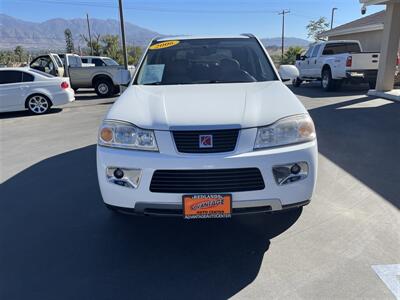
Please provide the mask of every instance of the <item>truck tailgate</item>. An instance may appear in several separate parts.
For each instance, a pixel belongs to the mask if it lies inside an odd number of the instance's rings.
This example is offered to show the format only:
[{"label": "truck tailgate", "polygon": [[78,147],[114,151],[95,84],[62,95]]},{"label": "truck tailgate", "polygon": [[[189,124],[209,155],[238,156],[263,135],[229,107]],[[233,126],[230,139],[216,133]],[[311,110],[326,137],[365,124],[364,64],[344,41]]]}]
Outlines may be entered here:
[{"label": "truck tailgate", "polygon": [[353,53],[349,55],[352,59],[351,60],[351,67],[348,67],[349,72],[350,71],[367,70],[377,70],[378,68],[379,62],[379,58],[380,54],[376,52],[366,53]]}]

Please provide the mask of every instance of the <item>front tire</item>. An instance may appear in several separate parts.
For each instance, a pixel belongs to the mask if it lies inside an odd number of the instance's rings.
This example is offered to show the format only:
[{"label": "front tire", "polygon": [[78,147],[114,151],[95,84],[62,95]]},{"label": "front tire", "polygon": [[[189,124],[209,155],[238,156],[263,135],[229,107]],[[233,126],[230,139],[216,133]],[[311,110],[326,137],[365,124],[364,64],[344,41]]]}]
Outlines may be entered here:
[{"label": "front tire", "polygon": [[26,106],[31,113],[34,114],[38,115],[47,113],[51,108],[51,104],[50,100],[45,96],[36,94],[38,95],[33,95],[29,97],[26,101]]},{"label": "front tire", "polygon": [[100,97],[106,97],[104,98],[111,97],[114,93],[114,85],[109,80],[105,79],[99,79],[95,84],[95,90],[96,94]]}]

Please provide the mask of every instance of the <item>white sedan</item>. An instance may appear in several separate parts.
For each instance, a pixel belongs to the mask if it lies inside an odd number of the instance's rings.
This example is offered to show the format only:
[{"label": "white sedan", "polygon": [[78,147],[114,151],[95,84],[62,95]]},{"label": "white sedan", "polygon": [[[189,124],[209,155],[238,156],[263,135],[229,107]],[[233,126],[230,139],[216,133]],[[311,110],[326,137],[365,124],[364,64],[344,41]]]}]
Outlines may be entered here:
[{"label": "white sedan", "polygon": [[74,91],[70,88],[69,79],[65,78],[55,77],[37,70],[26,68],[5,68],[0,70],[0,112],[19,111],[28,109],[32,114],[43,114],[49,111],[52,106],[66,104],[75,100],[74,95]]},{"label": "white sedan", "polygon": [[[261,213],[284,210],[303,206],[309,203],[315,186],[317,171],[317,142],[313,121],[301,102],[282,82],[285,78],[282,66],[282,80],[260,41],[251,34],[232,37],[188,37],[154,40],[148,48],[131,84],[113,105],[100,127],[97,151],[97,167],[99,184],[104,202],[110,210],[152,215],[180,215],[186,219],[201,218],[227,218],[235,214]],[[287,73],[294,68],[285,65]]]}]

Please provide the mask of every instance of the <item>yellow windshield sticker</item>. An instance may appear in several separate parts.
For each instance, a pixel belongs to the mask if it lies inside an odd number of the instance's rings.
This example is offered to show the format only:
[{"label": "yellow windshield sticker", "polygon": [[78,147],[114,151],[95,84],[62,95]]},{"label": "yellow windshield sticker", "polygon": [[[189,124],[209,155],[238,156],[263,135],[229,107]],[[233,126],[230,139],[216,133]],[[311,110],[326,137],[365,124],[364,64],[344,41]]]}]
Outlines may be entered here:
[{"label": "yellow windshield sticker", "polygon": [[149,47],[149,49],[154,50],[166,48],[174,46],[178,44],[179,44],[180,41],[176,40],[172,41],[167,41],[155,44]]}]

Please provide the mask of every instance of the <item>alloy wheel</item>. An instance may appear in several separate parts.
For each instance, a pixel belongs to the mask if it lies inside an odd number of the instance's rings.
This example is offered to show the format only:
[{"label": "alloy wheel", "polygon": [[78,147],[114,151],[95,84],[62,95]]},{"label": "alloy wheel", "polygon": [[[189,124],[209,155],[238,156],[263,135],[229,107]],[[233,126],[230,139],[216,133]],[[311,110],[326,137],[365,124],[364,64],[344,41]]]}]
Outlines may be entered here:
[{"label": "alloy wheel", "polygon": [[101,94],[105,95],[109,92],[109,88],[107,84],[105,83],[101,83],[98,85],[98,89]]},{"label": "alloy wheel", "polygon": [[45,97],[38,95],[31,97],[28,102],[28,106],[31,112],[35,113],[36,114],[41,114],[45,112],[49,109],[49,104],[48,100]]}]

